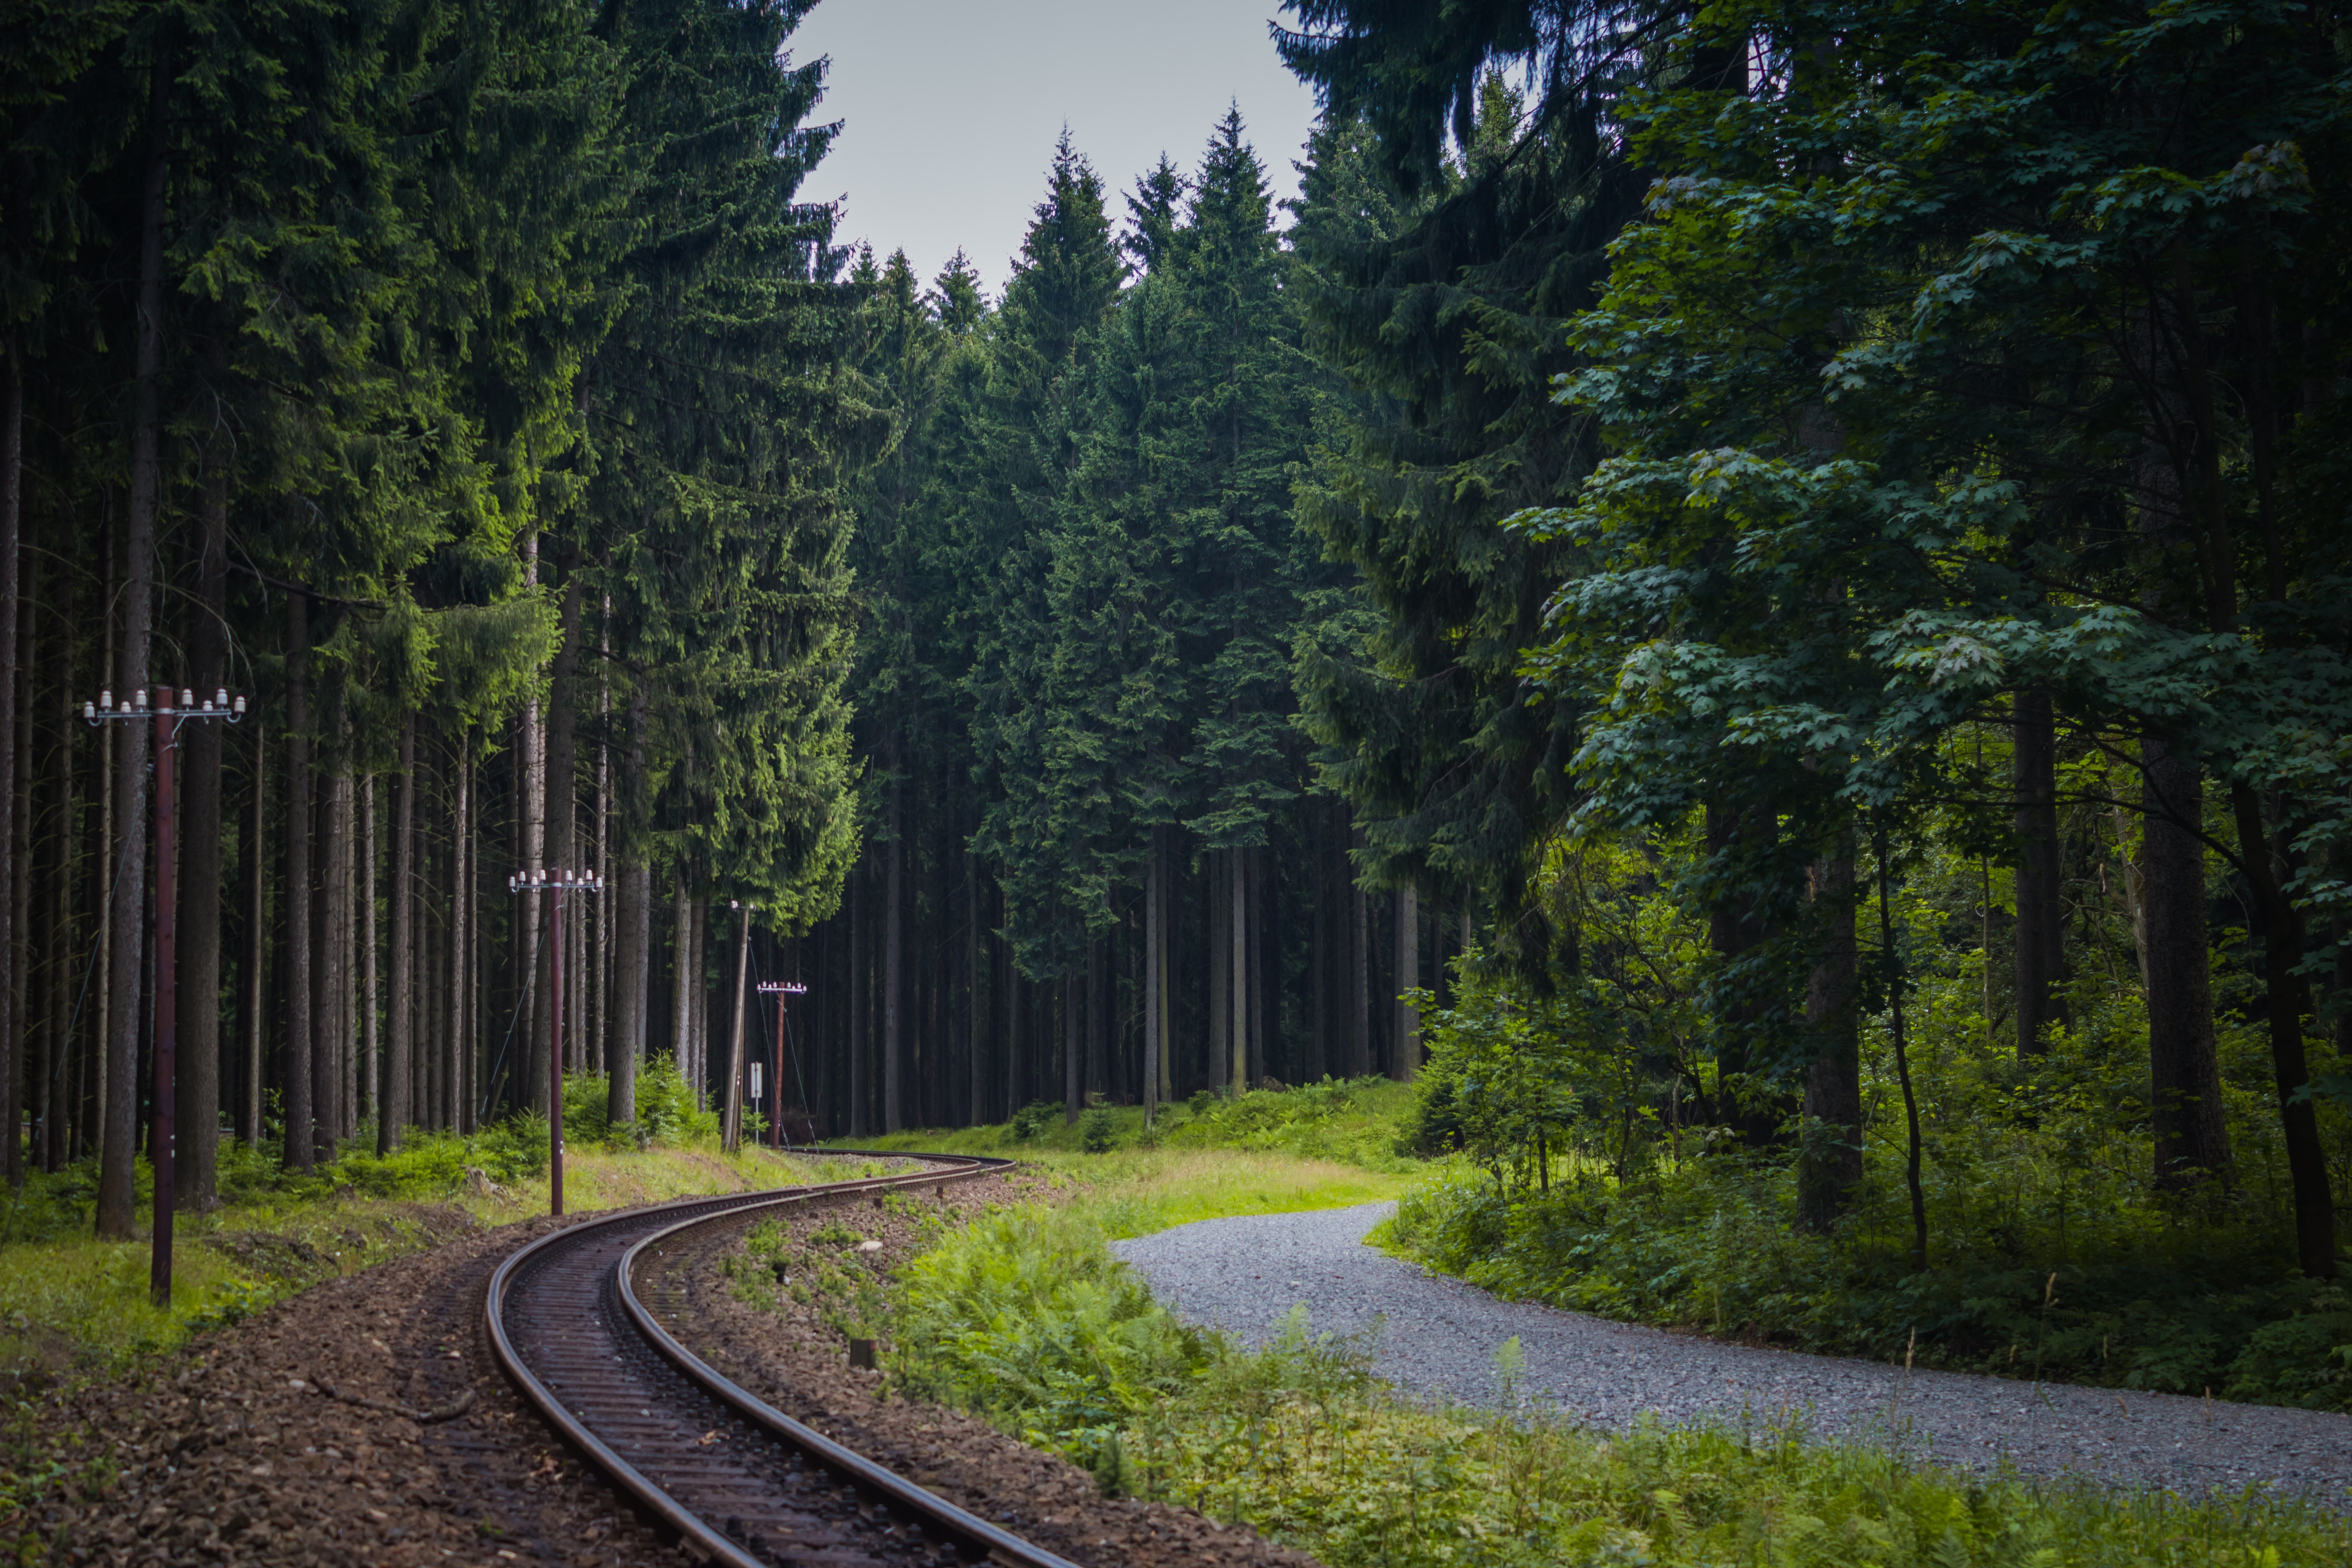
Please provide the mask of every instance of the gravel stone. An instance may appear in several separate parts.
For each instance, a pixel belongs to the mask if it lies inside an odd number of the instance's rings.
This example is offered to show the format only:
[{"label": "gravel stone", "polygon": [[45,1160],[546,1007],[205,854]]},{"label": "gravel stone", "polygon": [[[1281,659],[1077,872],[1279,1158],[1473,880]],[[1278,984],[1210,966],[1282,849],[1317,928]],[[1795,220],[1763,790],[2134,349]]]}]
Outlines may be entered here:
[{"label": "gravel stone", "polygon": [[1394,1205],[1380,1203],[1345,1209],[1204,1221],[1114,1245],[1175,1312],[1259,1345],[1272,1340],[1295,1305],[1304,1303],[1315,1332],[1370,1333],[1375,1370],[1412,1393],[1487,1405],[1500,1397],[1496,1352],[1516,1335],[1526,1358],[1517,1395],[1530,1405],[1597,1427],[1621,1427],[1649,1415],[1668,1425],[1766,1426],[1795,1420],[1815,1432],[1875,1443],[1920,1460],[1987,1470],[2006,1460],[2022,1471],[2165,1487],[2187,1493],[2260,1485],[2341,1505],[2352,1493],[2352,1418],[2343,1415],[1927,1370],[1740,1345],[1500,1298],[1372,1249],[1361,1238]]}]

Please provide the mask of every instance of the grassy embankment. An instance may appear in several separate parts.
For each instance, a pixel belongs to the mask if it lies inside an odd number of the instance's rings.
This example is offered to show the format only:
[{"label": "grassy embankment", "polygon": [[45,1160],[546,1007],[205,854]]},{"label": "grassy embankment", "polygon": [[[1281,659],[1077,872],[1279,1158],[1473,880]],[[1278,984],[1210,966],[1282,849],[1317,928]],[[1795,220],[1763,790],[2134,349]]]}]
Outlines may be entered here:
[{"label": "grassy embankment", "polygon": [[1107,1152],[1085,1153],[1086,1131],[1052,1119],[952,1135],[906,1134],[888,1144],[1024,1154],[1055,1172],[1066,1201],[1010,1209],[952,1233],[901,1274],[888,1308],[891,1374],[902,1386],[961,1405],[1090,1468],[1107,1491],[1181,1501],[1310,1552],[1335,1568],[1644,1563],[1662,1568],[1737,1563],[1788,1568],[2137,1568],[2193,1563],[2298,1568],[2352,1563],[2352,1520],[2325,1508],[2252,1496],[2196,1499],[2007,1475],[1987,1478],[1917,1465],[1874,1448],[1816,1440],[1796,1424],[1738,1430],[1590,1432],[1530,1411],[1517,1399],[1517,1344],[1498,1346],[1490,1403],[1444,1406],[1402,1399],[1370,1373],[1366,1345],[1318,1336],[1303,1318],[1270,1350],[1248,1352],[1176,1321],[1106,1249],[1108,1240],[1192,1218],[1366,1201],[1413,1180],[1391,1145],[1402,1097],[1375,1085],[1359,1094],[1315,1089],[1197,1106],[1146,1143],[1132,1112],[1114,1121]]},{"label": "grassy embankment", "polygon": [[[354,1140],[341,1157],[307,1176],[279,1170],[276,1146],[223,1145],[219,1208],[176,1216],[173,1302],[164,1309],[149,1301],[152,1173],[142,1160],[137,1167],[139,1237],[128,1242],[92,1238],[97,1171],[89,1161],[47,1174],[34,1171],[16,1194],[0,1194],[0,1376],[98,1376],[123,1370],[319,1281],[428,1247],[476,1228],[544,1215],[549,1202],[545,1121],[528,1117],[474,1136],[415,1135],[389,1160],[373,1157],[372,1137]],[[693,1112],[673,1074],[647,1074],[648,1115],[637,1127],[615,1130],[604,1123],[602,1079],[580,1079],[568,1088],[566,1206],[572,1213],[804,1181],[808,1163],[752,1148],[730,1157],[719,1151],[715,1118]]]}]

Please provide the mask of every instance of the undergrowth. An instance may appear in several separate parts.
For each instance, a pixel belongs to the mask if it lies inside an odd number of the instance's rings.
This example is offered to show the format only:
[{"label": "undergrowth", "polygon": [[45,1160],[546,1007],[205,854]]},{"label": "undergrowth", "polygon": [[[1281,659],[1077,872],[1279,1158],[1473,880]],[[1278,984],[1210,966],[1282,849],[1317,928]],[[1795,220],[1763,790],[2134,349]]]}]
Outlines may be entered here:
[{"label": "undergrowth", "polygon": [[1812,1351],[2031,1378],[2339,1410],[2352,1409],[2352,1290],[2300,1275],[2284,1213],[2281,1152],[2267,1119],[2267,1063],[2246,1028],[2222,1029],[2236,1174],[2184,1195],[2158,1189],[2146,1145],[2147,1050],[2144,1018],[2128,1009],[2088,1010],[2027,1064],[1985,1042],[1972,973],[1922,988],[1915,1074],[1924,1125],[1921,1177],[1930,1268],[1915,1269],[1902,1108],[1886,1094],[1888,1040],[1866,1026],[1864,1178],[1833,1228],[1813,1233],[1797,1224],[1796,1123],[1761,1148],[1705,1123],[1671,1123],[1634,1099],[1599,1094],[1608,1064],[1624,1055],[1591,1000],[1568,992],[1539,1005],[1473,978],[1454,1007],[1428,1013],[1432,1047],[1409,1137],[1430,1152],[1450,1152],[1373,1239],[1425,1264],[1508,1297]]},{"label": "undergrowth", "polygon": [[1201,1090],[1181,1103],[1161,1108],[1150,1127],[1139,1106],[1093,1105],[1073,1122],[1062,1104],[1033,1103],[1019,1109],[1007,1122],[955,1130],[931,1130],[842,1140],[856,1146],[1011,1155],[1026,1159],[1058,1153],[1106,1154],[1121,1150],[1236,1150],[1299,1156],[1393,1175],[1417,1170],[1423,1163],[1399,1147],[1415,1107],[1412,1086],[1379,1077],[1252,1089],[1236,1097],[1228,1090]]},{"label": "undergrowth", "polygon": [[890,1371],[898,1384],[967,1409],[1089,1468],[1105,1492],[1171,1500],[1256,1530],[1338,1568],[1534,1568],[1556,1564],[1763,1565],[1778,1568],[2120,1568],[2192,1563],[2301,1568],[2352,1562],[2352,1521],[2319,1508],[2250,1495],[2196,1500],[2001,1475],[1986,1478],[1922,1467],[1872,1448],[1814,1440],[1801,1428],[1588,1431],[1520,1406],[1514,1385],[1516,1343],[1498,1348],[1495,1405],[1431,1406],[1402,1400],[1370,1373],[1367,1343],[1316,1335],[1299,1312],[1270,1347],[1253,1352],[1181,1323],[1104,1247],[1113,1229],[1083,1207],[1021,1206],[950,1234],[898,1274]]},{"label": "undergrowth", "polygon": [[[95,1238],[96,1162],[81,1161],[55,1172],[28,1171],[20,1186],[0,1197],[0,1377],[23,1388],[58,1378],[114,1373],[173,1348],[194,1334],[229,1325],[317,1281],[433,1246],[476,1227],[545,1212],[549,1124],[529,1111],[467,1136],[411,1130],[397,1151],[378,1158],[372,1127],[308,1173],[283,1169],[278,1139],[220,1144],[217,1207],[175,1216],[173,1301],[159,1309],[148,1298],[152,1170],[143,1159],[135,1163],[135,1213],[142,1234],[129,1241]],[[696,1110],[690,1090],[666,1057],[650,1063],[638,1079],[640,1121],[629,1126],[607,1124],[605,1079],[583,1076],[566,1080],[567,1208],[583,1211],[803,1179],[806,1166],[760,1149],[720,1154],[715,1113]]]}]

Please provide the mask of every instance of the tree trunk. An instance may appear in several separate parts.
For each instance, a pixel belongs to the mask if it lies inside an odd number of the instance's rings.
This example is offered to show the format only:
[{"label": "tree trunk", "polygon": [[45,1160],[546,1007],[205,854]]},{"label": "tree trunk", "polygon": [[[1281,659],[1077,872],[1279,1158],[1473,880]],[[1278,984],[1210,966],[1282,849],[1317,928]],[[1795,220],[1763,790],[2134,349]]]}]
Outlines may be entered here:
[{"label": "tree trunk", "polygon": [[2047,689],[2036,688],[2019,692],[2014,700],[2012,771],[2016,849],[2015,1002],[2018,1053],[2021,1062],[2043,1052],[2042,1033],[2050,1025],[2065,1023],[2061,867],[2055,777],[2055,729],[2052,698]]},{"label": "tree trunk", "polygon": [[1111,1094],[1108,1055],[1109,1013],[1107,998],[1109,982],[1103,938],[1090,933],[1087,942],[1086,1017],[1084,1042],[1086,1056],[1081,1082],[1082,1093],[1092,1093],[1097,1100],[1108,1103]]},{"label": "tree trunk", "polygon": [[[199,720],[182,728],[177,763],[181,820],[179,952],[175,1205],[184,1209],[209,1208],[215,1200],[221,1071],[220,1005],[226,720]],[[216,431],[205,443],[194,605],[188,645],[191,686],[201,704],[226,686],[226,546],[230,454],[226,435]],[[216,371],[225,353],[216,337],[210,356]]]},{"label": "tree trunk", "polygon": [[[115,675],[121,694],[129,696],[147,688],[154,584],[154,550],[163,478],[160,384],[170,71],[160,56],[152,67],[141,223],[141,268],[121,658]],[[102,1237],[128,1239],[134,1232],[133,1175],[140,1098],[135,1081],[139,1058],[145,896],[147,815],[143,787],[148,754],[146,724],[118,722],[114,763],[120,848],[111,920],[107,1101],[96,1209],[96,1232]]]},{"label": "tree trunk", "polygon": [[[1354,880],[1351,863],[1348,883],[1351,911],[1349,954],[1349,1037],[1347,1043],[1347,1077],[1355,1078],[1368,1077],[1371,1071],[1370,1026],[1370,1000],[1372,982],[1370,968],[1371,936],[1369,899]],[[1360,848],[1363,842],[1361,829],[1351,827],[1351,837]]]},{"label": "tree trunk", "polygon": [[1418,889],[1409,883],[1397,890],[1395,911],[1398,1000],[1395,1005],[1395,1047],[1391,1061],[1391,1076],[1402,1081],[1410,1081],[1417,1076],[1421,1063],[1421,1042],[1418,1009],[1403,999],[1403,992],[1420,987],[1420,929]]},{"label": "tree trunk", "polygon": [[848,974],[849,989],[847,1057],[848,1131],[853,1138],[864,1137],[868,1128],[866,1104],[868,1071],[866,1058],[867,1000],[866,987],[866,952],[863,891],[866,876],[862,860],[848,870]]},{"label": "tree trunk", "polygon": [[1082,998],[1078,966],[1069,963],[1062,972],[1060,988],[1063,1013],[1062,1026],[1065,1124],[1078,1121],[1084,1095],[1081,1030]]},{"label": "tree trunk", "polygon": [[[573,805],[577,722],[576,682],[581,631],[581,596],[578,574],[568,571],[560,603],[560,638],[551,668],[542,745],[541,803],[545,865],[560,871],[578,868]],[[568,982],[580,972],[567,950],[559,969],[551,941],[544,943],[539,968],[539,985],[553,1003],[553,974],[564,973]],[[571,1008],[572,996],[560,998],[569,1037],[561,1042],[566,1070],[576,1070],[578,1013]],[[544,1063],[555,1043],[542,1027],[535,1060]],[[581,921],[577,918],[565,922],[564,940],[568,950]],[[551,1026],[557,1011],[552,1005],[539,1014]],[[579,913],[585,900],[571,900],[572,912]]]},{"label": "tree trunk", "polygon": [[692,1025],[690,965],[691,962],[692,912],[682,872],[674,879],[673,916],[673,940],[672,1054],[676,1067],[682,1076],[690,1075],[690,1037]]},{"label": "tree trunk", "polygon": [[5,1077],[0,1079],[0,1129],[5,1130],[5,1147],[0,1161],[11,1187],[20,1184],[24,1174],[24,1136],[28,1042],[38,1033],[30,1014],[38,1002],[31,969],[33,860],[32,671],[36,668],[35,639],[40,574],[37,566],[26,574],[13,679],[13,737],[11,864],[14,872],[0,886],[7,890],[10,920],[10,1011],[8,1037],[0,1043],[0,1060],[5,1060]]},{"label": "tree trunk", "polygon": [[416,770],[415,714],[404,715],[398,745],[397,771],[394,778],[392,888],[389,912],[392,938],[390,959],[388,1046],[379,1117],[378,1153],[386,1155],[397,1148],[412,1118],[411,1095],[415,1017],[415,986]]},{"label": "tree trunk", "polygon": [[692,1012],[687,1021],[687,1037],[694,1062],[694,1110],[705,1110],[710,1103],[710,963],[705,954],[710,942],[710,901],[706,898],[689,898],[686,906],[692,922],[687,928],[687,975],[690,975],[687,998]]},{"label": "tree trunk", "polygon": [[966,898],[965,1016],[967,1033],[967,1086],[964,1125],[979,1125],[982,1120],[982,1060],[985,1028],[985,993],[982,974],[981,902],[977,858],[967,848],[963,857]]},{"label": "tree trunk", "polygon": [[1231,878],[1226,864],[1230,850],[1211,850],[1205,858],[1208,950],[1207,977],[1209,1022],[1206,1074],[1213,1083],[1229,1087],[1232,1081],[1231,1057],[1234,940],[1231,931],[1234,906],[1227,885]]},{"label": "tree trunk", "polygon": [[[1737,1130],[1750,1149],[1767,1147],[1775,1139],[1780,1120],[1780,1096],[1753,1068],[1750,1043],[1758,1031],[1759,1006],[1738,993],[1746,987],[1736,979],[1727,982],[1730,993],[1716,1017],[1717,1081],[1714,1117]],[[1736,896],[1717,899],[1708,910],[1710,946],[1720,967],[1733,968],[1764,939],[1763,926],[1750,900]],[[1703,831],[1710,858],[1732,858],[1741,852],[1741,840],[1759,831],[1752,812],[1710,803],[1706,806]]]},{"label": "tree trunk", "polygon": [[883,995],[882,1000],[883,1043],[883,1128],[886,1133],[897,1133],[902,1127],[901,1082],[903,1050],[905,836],[906,826],[902,782],[894,776],[889,791],[889,842],[886,872]]},{"label": "tree trunk", "polygon": [[[12,331],[0,344],[0,657],[8,662],[0,668],[0,777],[15,779],[17,679],[22,476],[23,382],[21,336]],[[21,1052],[27,1032],[22,1009],[0,1029],[0,1120],[7,1130],[5,1167],[11,1185],[22,1181],[23,1153],[16,1130],[22,1119],[15,1102],[26,1069]],[[15,960],[16,949],[26,932],[16,920],[13,895],[0,919],[0,951],[10,968],[0,975],[0,986],[31,996]],[[28,869],[17,858],[13,839],[0,853],[0,890],[12,890],[20,879],[29,884]],[[11,219],[18,218],[22,205],[11,191]],[[68,641],[75,628],[66,626],[62,633]]]},{"label": "tree trunk", "polygon": [[2201,783],[2199,767],[2152,737],[2143,741],[2143,841],[2141,868],[2145,981],[2148,1011],[2155,1175],[2159,1188],[2182,1193],[2210,1178],[2227,1183],[2232,1173],[2214,1033],[2207,927]]},{"label": "tree trunk", "polygon": [[362,924],[359,942],[362,976],[360,988],[362,1113],[378,1120],[380,1146],[383,1095],[380,1016],[382,999],[378,910],[380,847],[375,774],[370,773],[361,781],[359,810],[362,826],[360,851],[361,876],[358,896]]},{"label": "tree trunk", "polygon": [[1162,948],[1162,896],[1164,875],[1164,828],[1156,826],[1151,829],[1145,894],[1146,928],[1145,945],[1143,1065],[1143,1100],[1147,1127],[1154,1122],[1160,1100],[1160,1079],[1162,1050],[1162,994],[1165,982]]},{"label": "tree trunk", "polygon": [[64,632],[57,639],[55,688],[59,731],[52,757],[49,792],[53,819],[47,855],[48,1013],[44,1037],[43,1079],[38,1092],[41,1166],[51,1173],[70,1159],[69,1130],[73,1079],[68,1074],[77,979],[72,893],[76,815],[70,736],[75,724],[77,595],[69,574],[56,599]]},{"label": "tree trunk", "polygon": [[595,999],[590,1031],[593,1071],[608,1074],[608,1105],[610,1098],[610,1040],[614,997],[613,978],[614,931],[621,884],[611,861],[613,787],[611,733],[610,636],[611,601],[609,594],[603,600],[599,624],[597,761],[594,826],[594,868],[611,879],[612,892],[595,900],[595,936],[593,994]]},{"label": "tree trunk", "polygon": [[1850,834],[1832,855],[1814,864],[1811,892],[1823,927],[1820,954],[1810,974],[1805,1017],[1815,1046],[1804,1086],[1799,1175],[1799,1222],[1808,1230],[1824,1234],[1845,1210],[1863,1176],[1858,1012],[1856,1005],[1858,957],[1853,901],[1856,879],[1853,847]]},{"label": "tree trunk", "polygon": [[451,941],[447,1050],[453,1086],[451,1126],[461,1134],[472,1132],[478,1101],[474,1068],[474,1035],[469,1027],[475,954],[477,864],[476,833],[477,800],[469,728],[460,725],[455,768],[457,795],[452,849]]},{"label": "tree trunk", "polygon": [[650,720],[649,694],[643,679],[632,679],[627,704],[627,742],[620,786],[621,820],[617,842],[625,901],[618,934],[622,950],[615,959],[617,990],[614,1006],[619,1016],[619,1037],[608,1096],[610,1119],[616,1124],[634,1124],[637,1119],[636,1078],[646,1060],[650,1026],[651,914],[651,876],[646,846],[646,733]]},{"label": "tree trunk", "polygon": [[319,807],[318,873],[315,884],[311,1071],[316,1158],[331,1161],[341,1127],[339,1092],[346,995],[350,982],[346,937],[348,904],[344,882],[350,820],[347,774],[348,732],[342,694],[332,696],[327,715],[331,766]]},{"label": "tree trunk", "polygon": [[256,1148],[264,1136],[263,1115],[266,983],[265,961],[268,950],[266,826],[267,725],[249,711],[254,731],[249,804],[243,855],[247,925],[243,983],[245,992],[246,1067],[240,1136]]}]

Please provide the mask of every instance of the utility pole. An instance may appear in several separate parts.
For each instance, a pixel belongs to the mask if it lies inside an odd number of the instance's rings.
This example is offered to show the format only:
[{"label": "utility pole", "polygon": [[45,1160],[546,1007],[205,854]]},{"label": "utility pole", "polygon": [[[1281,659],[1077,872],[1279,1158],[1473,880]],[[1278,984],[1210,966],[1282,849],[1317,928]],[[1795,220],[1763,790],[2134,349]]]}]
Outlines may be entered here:
[{"label": "utility pole", "polygon": [[749,935],[752,915],[757,907],[730,900],[730,907],[740,911],[738,956],[729,1073],[722,1124],[722,1145],[727,1152],[736,1152],[740,1144],[746,1065],[745,1051]]},{"label": "utility pole", "polygon": [[774,1086],[768,1098],[772,1145],[780,1150],[787,1147],[781,1113],[786,996],[805,994],[808,987],[803,983],[761,981],[756,987],[761,994],[776,995],[777,1026],[772,1051],[772,1074]]},{"label": "utility pole", "polygon": [[548,1068],[551,1215],[561,1217],[564,1214],[562,1116],[563,1016],[562,1012],[563,895],[567,890],[591,895],[604,890],[604,878],[592,870],[541,869],[512,874],[509,882],[509,893],[531,895],[549,893],[550,946],[550,1039]]},{"label": "utility pole", "polygon": [[111,690],[102,691],[96,702],[85,702],[81,716],[93,728],[109,721],[137,721],[152,718],[154,727],[154,930],[152,995],[153,1028],[151,1153],[154,1180],[151,1296],[156,1307],[169,1306],[173,1268],[176,1079],[176,931],[174,752],[178,729],[186,722],[210,720],[240,722],[247,708],[244,695],[231,699],[224,688],[199,705],[193,693],[155,687],[152,704],[144,689],[115,708]]}]

